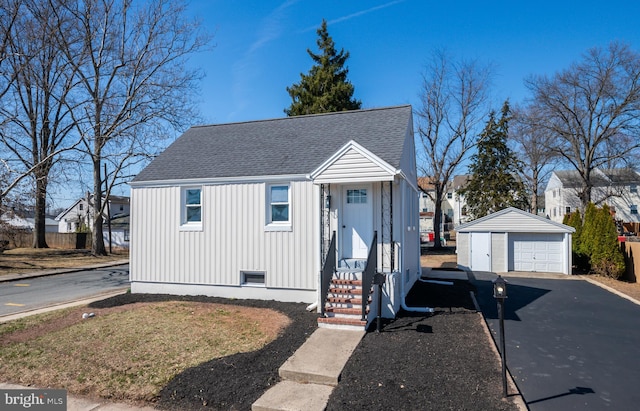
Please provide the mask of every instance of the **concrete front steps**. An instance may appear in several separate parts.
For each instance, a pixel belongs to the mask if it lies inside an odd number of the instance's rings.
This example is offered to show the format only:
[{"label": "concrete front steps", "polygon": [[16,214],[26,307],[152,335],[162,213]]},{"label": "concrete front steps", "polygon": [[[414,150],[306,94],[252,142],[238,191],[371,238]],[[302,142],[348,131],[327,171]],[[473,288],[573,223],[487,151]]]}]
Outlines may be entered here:
[{"label": "concrete front steps", "polygon": [[342,370],[353,351],[365,334],[364,329],[359,331],[318,328],[306,341],[279,369],[279,375],[283,380],[270,389],[252,405],[252,411],[291,411],[295,410],[314,411],[323,411],[334,388],[338,384]]}]

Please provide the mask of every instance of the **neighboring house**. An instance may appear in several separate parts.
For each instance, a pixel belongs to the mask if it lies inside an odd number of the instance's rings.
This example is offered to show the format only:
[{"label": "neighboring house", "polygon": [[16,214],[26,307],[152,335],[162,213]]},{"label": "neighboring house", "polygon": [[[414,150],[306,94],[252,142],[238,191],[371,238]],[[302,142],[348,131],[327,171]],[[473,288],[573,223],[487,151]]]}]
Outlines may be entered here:
[{"label": "neighboring house", "polygon": [[[58,232],[58,225],[59,227],[58,221],[55,220],[55,218],[46,217],[45,220],[45,232],[54,233]],[[31,217],[26,218],[26,219],[32,229],[36,228],[35,227],[35,218]]]},{"label": "neighboring house", "polygon": [[[466,200],[457,192],[466,185],[470,175],[456,175],[447,185],[445,193],[442,200],[442,208],[443,218],[442,220],[445,224],[444,231],[448,231],[470,220],[467,214]],[[421,190],[419,203],[420,217],[421,221],[420,228],[421,232],[433,230],[433,218],[435,209],[435,205],[432,199],[435,195],[433,184],[431,184],[428,177],[419,177],[418,183]]]},{"label": "neighboring house", "polygon": [[[599,206],[607,204],[615,214],[615,219],[624,223],[640,222],[640,216],[637,211],[640,204],[640,196],[638,192],[640,185],[640,174],[634,170],[627,168],[621,169],[611,169],[605,170],[595,169],[592,174],[593,185],[591,198],[593,203]],[[553,221],[562,222],[565,215],[582,208],[579,193],[583,182],[576,170],[553,171],[545,190],[545,210],[548,217]]]},{"label": "neighboring house", "polygon": [[383,312],[384,317],[394,316],[404,302],[404,297],[421,274],[418,232],[418,205],[412,108],[403,106],[227,124],[192,127],[135,177],[131,184],[131,238],[130,279],[132,292],[184,294],[304,302],[318,305],[318,310],[328,316],[318,322],[363,326],[377,311],[373,306],[365,322],[361,321],[361,285],[353,280],[364,279],[365,290],[372,270],[386,273]]},{"label": "neighboring house", "polygon": [[106,249],[112,248],[125,249],[129,248],[130,236],[130,218],[129,214],[124,214],[111,219],[109,222],[105,222],[103,229],[103,237]]},{"label": "neighboring house", "polygon": [[[58,215],[55,219],[58,223],[58,232],[63,233],[76,232],[83,229],[90,231],[92,229],[93,211],[93,194],[87,193],[87,196],[76,201],[69,207]],[[128,215],[130,212],[130,201],[129,197],[117,196],[109,196],[108,207],[104,214],[105,222],[108,217],[113,218],[120,215]]]},{"label": "neighboring house", "polygon": [[33,230],[34,226],[25,218],[21,217],[16,214],[12,212],[8,212],[0,216],[0,220],[5,224],[12,229],[24,231],[29,231]]},{"label": "neighboring house", "polygon": [[457,227],[457,261],[459,267],[472,271],[505,272],[515,271],[524,272],[547,272],[572,274],[572,235],[574,228],[550,220],[515,208],[510,207]]},{"label": "neighboring house", "polygon": [[[13,213],[8,213],[3,215],[0,219],[4,222],[9,226],[19,230],[29,231],[33,231],[35,227],[34,217],[28,217],[24,218],[17,215]],[[51,218],[47,217],[45,219],[45,232],[57,232],[58,228],[58,222]]]}]

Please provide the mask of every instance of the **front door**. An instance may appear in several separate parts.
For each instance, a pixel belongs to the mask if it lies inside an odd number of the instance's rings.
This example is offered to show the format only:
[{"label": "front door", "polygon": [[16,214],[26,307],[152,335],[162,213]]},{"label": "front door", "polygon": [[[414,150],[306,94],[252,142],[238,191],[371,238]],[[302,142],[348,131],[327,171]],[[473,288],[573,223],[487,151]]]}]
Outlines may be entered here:
[{"label": "front door", "polygon": [[373,223],[372,194],[370,185],[362,185],[358,186],[351,186],[345,187],[343,192],[342,233],[343,244],[342,251],[342,258],[351,258],[366,259],[368,256],[368,247],[373,237],[373,231],[372,227]]}]

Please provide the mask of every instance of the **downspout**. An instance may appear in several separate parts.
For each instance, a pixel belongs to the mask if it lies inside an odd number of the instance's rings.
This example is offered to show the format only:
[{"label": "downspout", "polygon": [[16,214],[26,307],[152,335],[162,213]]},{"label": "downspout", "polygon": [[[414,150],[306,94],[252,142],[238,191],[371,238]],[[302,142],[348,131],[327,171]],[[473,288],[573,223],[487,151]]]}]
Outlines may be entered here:
[{"label": "downspout", "polygon": [[[409,312],[433,313],[434,309],[430,307],[410,307],[406,305],[405,278],[400,271],[401,300],[401,308]],[[407,218],[406,207],[406,181],[402,178],[401,189],[401,196],[404,209],[402,213],[402,245],[407,244],[405,243],[406,237]],[[406,269],[407,277],[410,275],[409,269]],[[405,251],[406,247],[403,247],[402,253],[406,252]],[[401,261],[407,260],[403,257]],[[420,267],[420,264],[417,265]],[[418,259],[420,258],[418,255]]]}]

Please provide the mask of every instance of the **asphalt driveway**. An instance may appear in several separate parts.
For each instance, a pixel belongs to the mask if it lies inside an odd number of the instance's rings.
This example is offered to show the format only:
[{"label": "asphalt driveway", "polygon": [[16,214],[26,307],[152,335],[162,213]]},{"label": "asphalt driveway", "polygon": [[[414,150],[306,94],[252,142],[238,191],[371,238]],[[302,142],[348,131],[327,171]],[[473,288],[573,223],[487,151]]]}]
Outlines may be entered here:
[{"label": "asphalt driveway", "polygon": [[[640,306],[584,280],[510,277],[506,275],[508,296],[505,305],[505,333],[507,365],[530,410],[638,410],[640,405]],[[477,300],[495,339],[499,338],[499,325],[496,302],[492,295],[492,280],[497,277],[494,273],[475,272],[471,275],[477,290]]]}]

